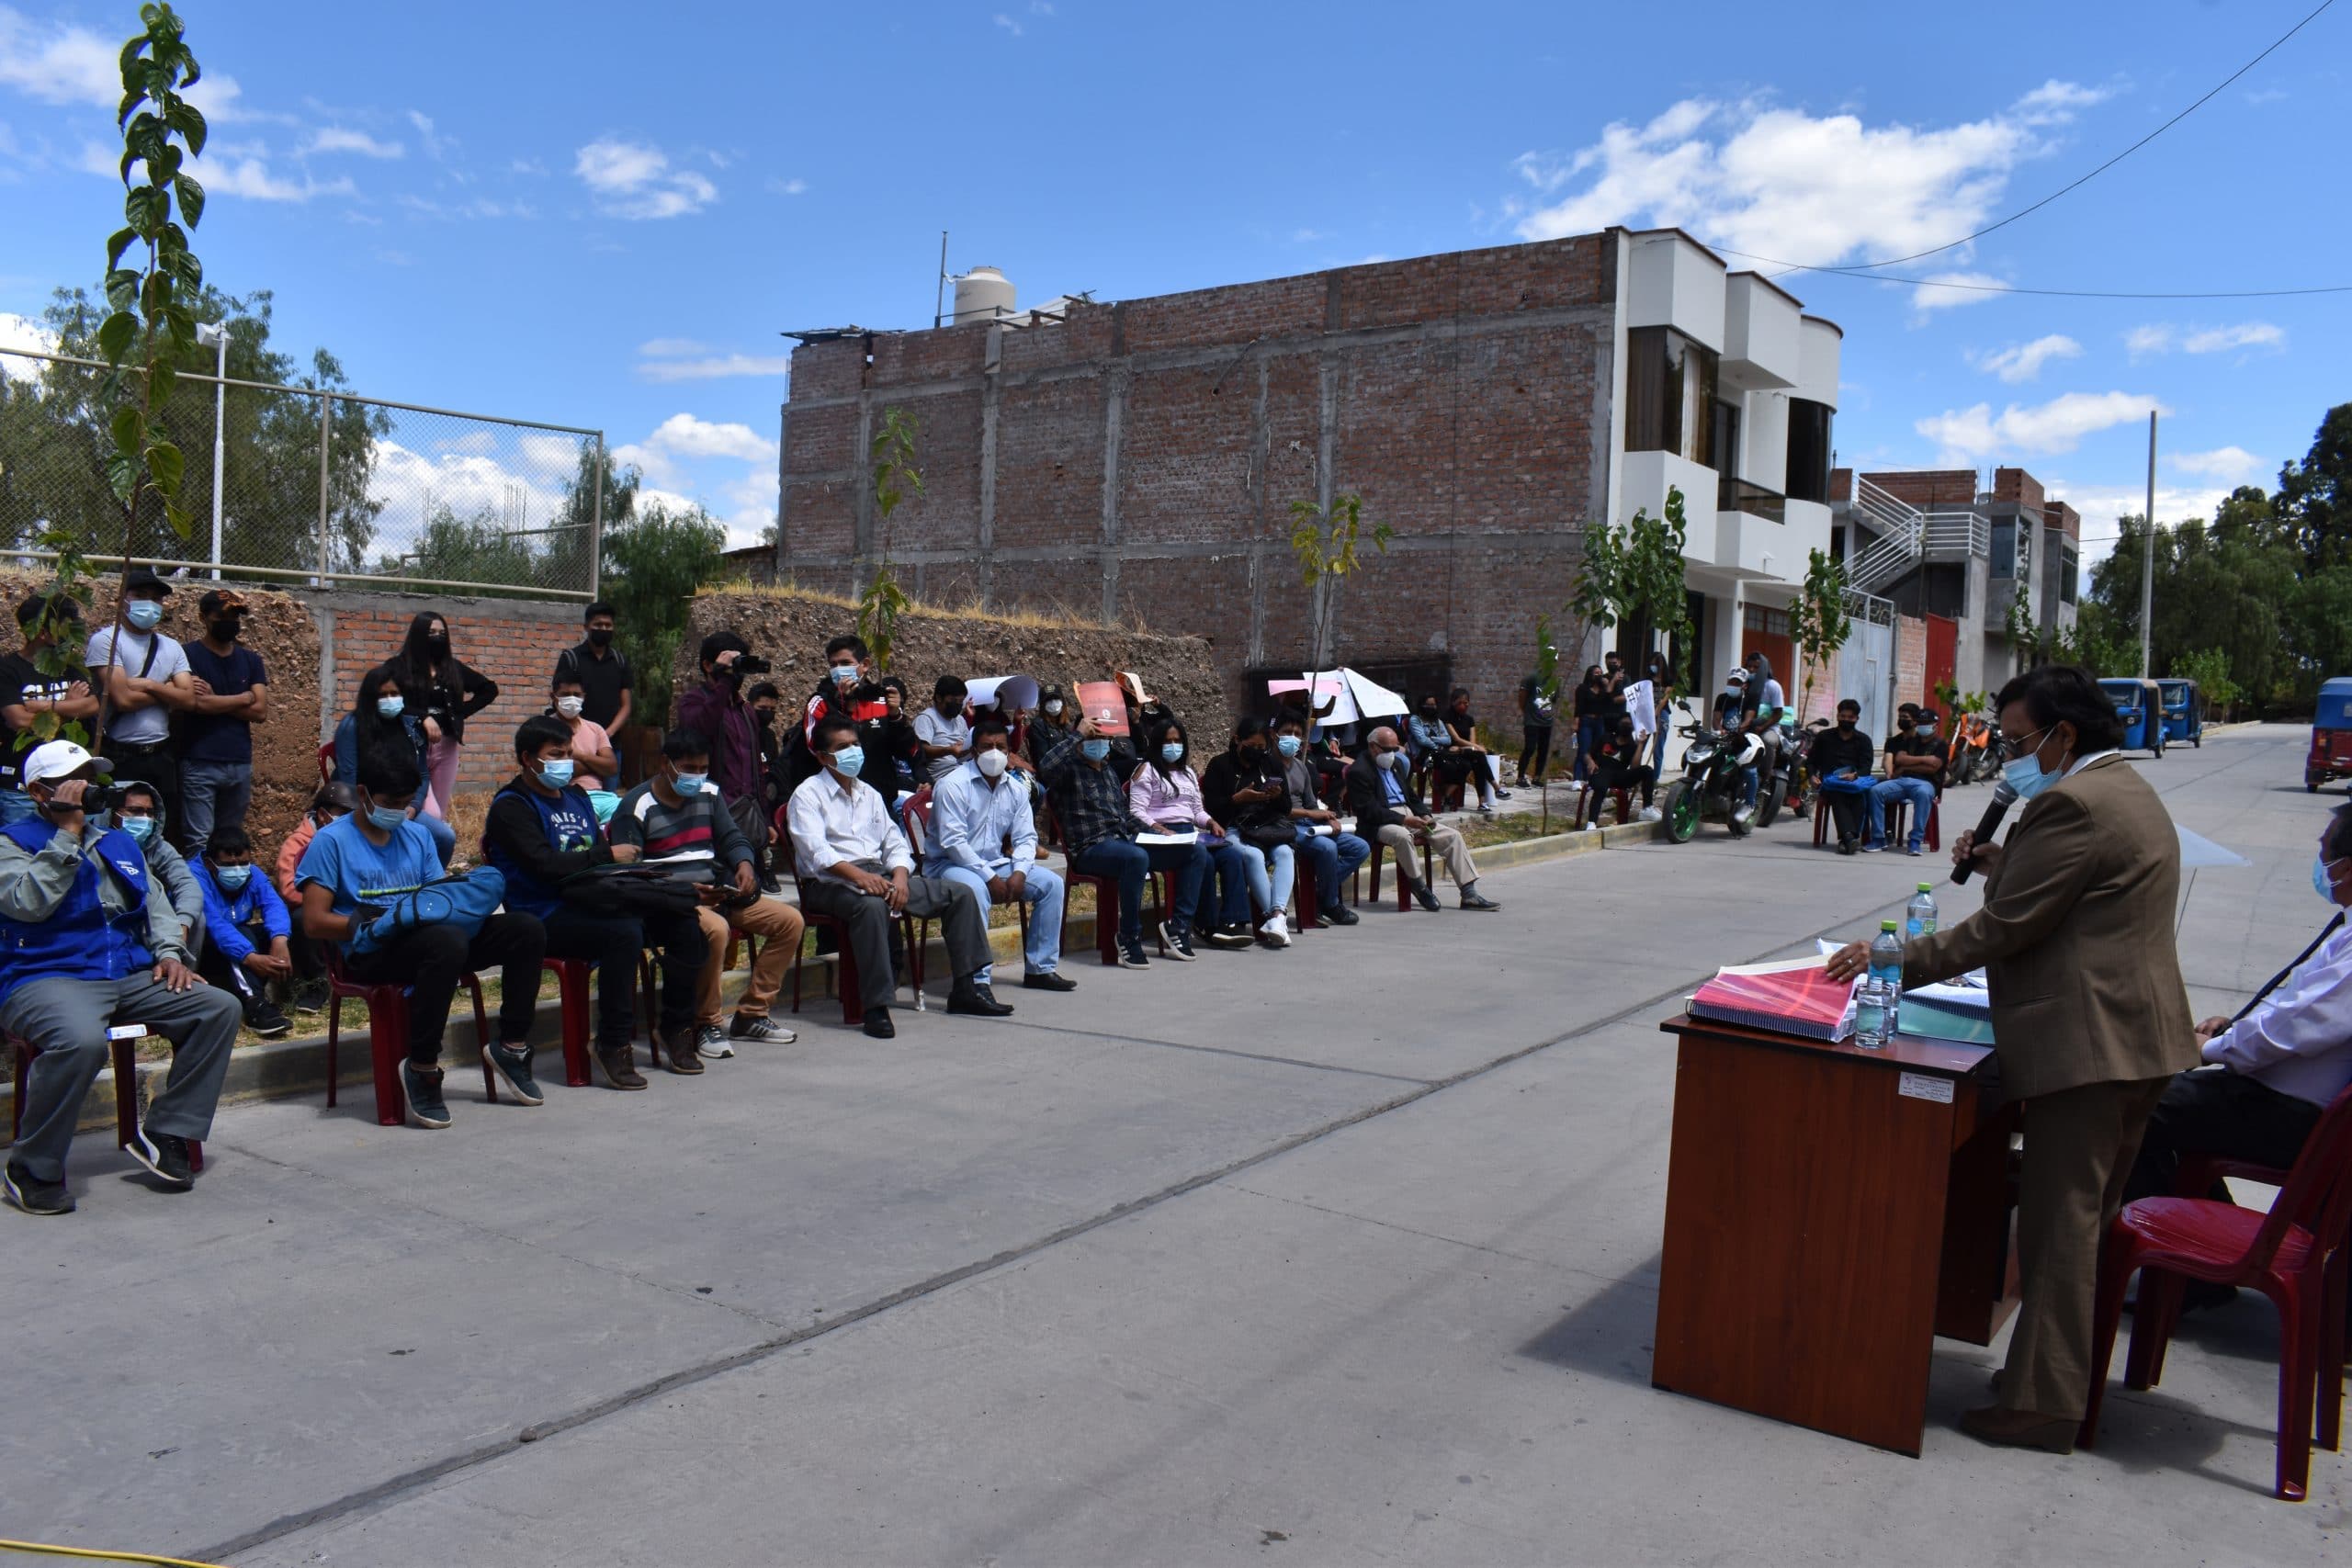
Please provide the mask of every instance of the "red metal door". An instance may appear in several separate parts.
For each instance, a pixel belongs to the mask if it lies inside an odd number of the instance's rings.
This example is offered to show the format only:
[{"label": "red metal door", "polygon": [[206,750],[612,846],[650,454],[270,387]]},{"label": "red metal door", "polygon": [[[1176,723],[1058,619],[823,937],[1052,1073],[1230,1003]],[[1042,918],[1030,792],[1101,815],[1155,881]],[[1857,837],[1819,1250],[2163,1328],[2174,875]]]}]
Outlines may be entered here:
[{"label": "red metal door", "polygon": [[1929,614],[1926,615],[1927,639],[1925,664],[1925,689],[1912,699],[1930,706],[1936,702],[1935,694],[1939,685],[1955,683],[1959,624],[1957,620]]}]

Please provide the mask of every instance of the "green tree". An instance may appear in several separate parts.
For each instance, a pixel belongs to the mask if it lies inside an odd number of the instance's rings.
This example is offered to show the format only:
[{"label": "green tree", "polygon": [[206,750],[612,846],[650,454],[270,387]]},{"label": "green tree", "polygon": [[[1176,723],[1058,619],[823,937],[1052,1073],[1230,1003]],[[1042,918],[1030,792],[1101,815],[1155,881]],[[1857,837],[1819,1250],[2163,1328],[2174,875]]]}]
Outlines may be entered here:
[{"label": "green tree", "polygon": [[673,513],[660,502],[631,509],[632,515],[617,528],[608,528],[605,539],[603,595],[615,605],[617,645],[629,660],[636,675],[634,711],[639,724],[662,725],[671,710],[673,669],[686,628],[692,598],[697,590],[718,581],[724,572],[725,529],[696,505]]},{"label": "green tree", "polygon": [[628,525],[633,517],[641,478],[635,468],[616,468],[610,451],[594,437],[582,437],[574,476],[565,483],[565,499],[550,523],[544,565],[537,581],[546,586],[586,592],[589,584],[589,553],[595,531],[600,496],[602,528],[607,536]]},{"label": "green tree", "polygon": [[1846,644],[1852,627],[1844,604],[1847,581],[1844,565],[1815,547],[1810,551],[1805,579],[1790,609],[1792,634],[1802,658],[1803,687],[1798,712],[1809,712],[1810,696],[1819,670]]},{"label": "green tree", "polygon": [[1362,497],[1351,493],[1337,496],[1328,514],[1314,502],[1301,500],[1291,502],[1293,527],[1291,542],[1303,585],[1310,593],[1310,624],[1306,662],[1310,676],[1309,708],[1320,707],[1311,680],[1337,662],[1336,636],[1340,592],[1346,579],[1363,568],[1359,547],[1367,540],[1375,553],[1385,554],[1394,534],[1386,524],[1363,525]]},{"label": "green tree", "polygon": [[1690,633],[1683,552],[1687,539],[1687,516],[1682,491],[1669,485],[1662,518],[1653,519],[1641,508],[1622,530],[1604,525],[1587,525],[1583,534],[1583,551],[1571,589],[1568,614],[1585,627],[1604,630],[1626,622],[1667,637],[1673,653],[1671,677],[1677,685],[1688,687],[1687,673],[1679,665]]},{"label": "green tree", "polygon": [[414,553],[379,559],[377,574],[481,584],[512,584],[528,590],[539,580],[531,540],[514,536],[494,512],[486,506],[462,518],[447,502],[436,505],[419,536]]},{"label": "green tree", "polygon": [[2195,682],[2208,714],[2217,709],[2225,712],[2240,694],[2231,675],[2231,661],[2228,654],[2218,648],[2206,648],[2180,657],[2167,670],[2171,676]]},{"label": "green tree", "polygon": [[2275,506],[2278,518],[2314,571],[2339,565],[2352,565],[2352,401],[2332,407],[2323,418],[2305,459],[2282,467]]},{"label": "green tree", "polygon": [[861,596],[858,616],[858,635],[869,647],[876,671],[888,671],[895,640],[895,623],[912,602],[897,578],[891,554],[891,516],[906,497],[924,494],[922,473],[915,463],[918,426],[912,417],[895,406],[886,410],[882,428],[874,434],[869,445],[875,502],[880,515],[879,549],[875,570]]}]

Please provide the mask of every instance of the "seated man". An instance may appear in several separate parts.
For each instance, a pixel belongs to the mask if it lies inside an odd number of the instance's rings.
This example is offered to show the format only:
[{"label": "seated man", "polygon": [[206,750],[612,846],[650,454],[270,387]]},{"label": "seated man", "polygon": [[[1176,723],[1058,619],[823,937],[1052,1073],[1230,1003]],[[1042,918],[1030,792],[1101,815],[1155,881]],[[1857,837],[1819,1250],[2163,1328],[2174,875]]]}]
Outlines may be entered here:
[{"label": "seated man", "polygon": [[22,755],[21,779],[37,814],[0,831],[0,1030],[36,1047],[21,1109],[22,1127],[5,1165],[5,1193],[27,1214],[51,1215],[72,1213],[76,1203],[64,1184],[65,1160],[87,1092],[110,1058],[109,1026],[137,1022],[172,1041],[175,1057],[168,1085],[153,1100],[126,1151],[173,1189],[192,1185],[188,1141],[207,1137],[238,1027],[238,1003],[197,977],[175,913],[157,897],[138,844],[128,833],[88,820],[83,799],[102,766],[73,742],[52,739]]},{"label": "seated man", "polygon": [[[1133,840],[1146,827],[1133,812],[1110,738],[1102,734],[1091,716],[1082,716],[1075,728],[1063,733],[1039,764],[1065,838],[1072,873],[1114,879],[1118,892],[1119,965],[1137,970],[1149,966],[1142,943],[1141,920],[1147,880],[1157,870],[1172,874],[1172,906],[1160,931],[1170,953],[1186,961],[1192,957],[1188,936],[1210,864],[1208,849],[1199,842],[1142,846]],[[1137,765],[1130,750],[1125,754],[1131,768]]]},{"label": "seated man", "polygon": [[458,926],[424,924],[355,953],[349,948],[382,902],[443,876],[446,868],[436,839],[409,810],[424,788],[424,780],[406,753],[387,750],[368,751],[361,762],[355,811],[317,829],[297,869],[305,933],[315,942],[337,944],[345,975],[361,984],[395,984],[409,987],[409,1040],[401,1076],[408,1119],[420,1128],[439,1129],[449,1125],[439,1058],[451,1004],[461,975],[499,965],[503,976],[497,1044],[484,1048],[487,1062],[525,1107],[541,1104],[528,1037],[535,1018],[545,938],[540,922],[526,913],[493,913],[470,935]]},{"label": "seated man", "polygon": [[1348,806],[1356,817],[1358,832],[1387,847],[1393,852],[1399,879],[1410,887],[1423,908],[1433,912],[1441,907],[1432,888],[1420,879],[1417,848],[1425,841],[1444,863],[1458,889],[1462,909],[1496,910],[1502,907],[1476,892],[1477,873],[1469,850],[1456,830],[1438,824],[1407,783],[1405,752],[1396,730],[1385,726],[1373,729],[1362,755],[1350,768],[1346,781]]},{"label": "seated man", "polygon": [[616,859],[586,793],[572,785],[571,734],[560,721],[541,716],[526,720],[518,729],[514,746],[519,773],[492,797],[484,835],[488,860],[506,877],[506,908],[530,915],[545,928],[545,955],[584,960],[594,966],[599,1012],[594,1056],[611,1088],[632,1090],[647,1087],[635,1064],[633,1046],[639,957],[648,946],[662,950],[659,1034],[664,1063],[672,1073],[691,1076],[704,1072],[694,1020],[696,976],[707,948],[694,911],[644,918],[589,912],[561,889],[565,878]]},{"label": "seated man", "polygon": [[[1285,710],[1274,722],[1276,750],[1287,791],[1289,812],[1295,829],[1294,851],[1301,864],[1310,868],[1320,906],[1317,916],[1327,923],[1342,926],[1357,924],[1360,918],[1343,902],[1345,881],[1369,856],[1370,845],[1357,834],[1339,830],[1339,814],[1324,807],[1319,792],[1319,774],[1313,761],[1305,752],[1306,720],[1296,711]],[[1329,829],[1328,833],[1317,833],[1317,827]]]},{"label": "seated man", "polygon": [[205,981],[241,999],[245,1026],[265,1039],[290,1034],[292,1023],[269,998],[266,987],[271,980],[291,981],[294,972],[288,909],[266,878],[254,875],[250,839],[243,827],[215,826],[197,863],[197,877],[205,901],[207,939],[198,967]]},{"label": "seated man", "polygon": [[901,913],[940,919],[954,976],[947,1011],[998,1018],[1014,1010],[981,990],[975,978],[990,962],[986,919],[968,886],[914,875],[910,847],[888,814],[880,793],[858,778],[865,761],[855,722],[830,713],[816,721],[811,745],[823,768],[794,789],[786,817],[805,908],[843,921],[859,974],[865,1034],[881,1040],[896,1036],[888,1009],[897,987],[891,954],[891,922]]},{"label": "seated man", "polygon": [[[2321,829],[2313,882],[2337,912],[2320,938],[2232,1019],[2210,1018],[2196,1025],[2206,1066],[2177,1076],[2167,1087],[2148,1124],[2124,1190],[2124,1200],[2174,1194],[2181,1158],[2191,1154],[2218,1156],[2285,1169],[2294,1165],[2323,1111],[2352,1079],[2352,932],[2341,908],[2352,905],[2352,805],[2335,810]],[[2190,1303],[2229,1295],[2227,1288],[2201,1289],[2191,1281]]]},{"label": "seated man", "polygon": [[[1053,869],[1036,860],[1037,834],[1026,784],[1012,773],[1010,728],[1000,716],[988,715],[974,723],[969,737],[972,757],[935,784],[931,839],[923,869],[925,875],[967,886],[982,904],[1026,902],[1031,908],[1024,957],[1023,987],[1057,991],[1075,990],[1075,982],[1057,974],[1065,886]],[[980,994],[992,999],[992,969],[984,965],[973,977]]]},{"label": "seated man", "polygon": [[1580,826],[1588,829],[1598,829],[1601,806],[1617,791],[1639,787],[1643,807],[1637,821],[1657,821],[1660,816],[1653,803],[1657,771],[1644,760],[1648,750],[1647,737],[1639,732],[1630,713],[1611,719],[1592,753],[1593,777],[1581,800]]},{"label": "seated man", "polygon": [[1923,853],[1928,818],[1940,792],[1948,760],[1948,747],[1935,733],[1939,716],[1930,709],[1918,708],[1914,720],[1898,717],[1898,734],[1889,740],[1886,750],[1889,777],[1871,787],[1869,798],[1869,837],[1862,852],[1877,852],[1890,847],[1886,840],[1885,816],[1889,801],[1903,800],[1910,808],[1906,851],[1913,857]]},{"label": "seated man", "polygon": [[1836,825],[1838,854],[1856,854],[1870,790],[1873,750],[1870,737],[1859,729],[1860,703],[1849,698],[1838,704],[1836,727],[1821,731],[1813,741],[1805,764],[1820,784],[1818,809],[1829,809]]},{"label": "seated man", "polygon": [[180,942],[193,953],[202,949],[205,936],[205,905],[202,890],[185,859],[164,838],[164,812],[158,789],[143,780],[130,780],[115,785],[116,807],[111,814],[112,822],[137,840],[178,925]]},{"label": "seated man", "polygon": [[1743,827],[1754,820],[1762,779],[1771,775],[1777,765],[1777,753],[1782,734],[1781,722],[1787,712],[1784,689],[1774,676],[1769,657],[1760,652],[1751,652],[1745,660],[1747,672],[1739,732],[1756,734],[1766,747],[1757,765],[1743,770],[1739,802],[1734,819]]},{"label": "seated man", "polygon": [[[771,1010],[801,942],[805,925],[799,911],[777,899],[761,897],[752,852],[708,774],[710,742],[697,731],[680,728],[667,732],[658,772],[624,795],[607,828],[615,859],[654,865],[695,883],[703,903],[697,913],[706,954],[696,976],[697,1047],[703,1056],[732,1057],[735,1039],[788,1045],[796,1041],[795,1032],[773,1020]],[[721,1026],[721,977],[731,932],[744,932],[760,940],[751,976],[729,1021]]]}]

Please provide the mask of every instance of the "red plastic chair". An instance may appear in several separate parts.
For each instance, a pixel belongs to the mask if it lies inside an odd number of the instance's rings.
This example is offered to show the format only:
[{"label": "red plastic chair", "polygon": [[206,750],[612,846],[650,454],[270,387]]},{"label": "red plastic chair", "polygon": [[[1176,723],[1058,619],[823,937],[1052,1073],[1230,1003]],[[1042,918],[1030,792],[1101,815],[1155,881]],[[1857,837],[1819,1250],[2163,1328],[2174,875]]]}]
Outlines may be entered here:
[{"label": "red plastic chair", "polygon": [[[835,939],[836,983],[846,1025],[861,1025],[865,1019],[861,977],[845,920],[814,908],[808,902],[806,879],[798,878],[788,823],[788,805],[779,805],[772,819],[775,841],[788,863],[795,866],[800,910],[806,930],[832,931]],[[922,946],[914,941],[912,918],[902,913],[899,918],[908,954],[909,977],[919,996],[923,984]],[[801,1010],[803,952],[796,950],[792,969],[792,1012]]]},{"label": "red plastic chair", "polygon": [[[373,1066],[378,1124],[400,1125],[406,1112],[398,1070],[407,1055],[410,1003],[409,987],[394,983],[362,984],[348,977],[336,943],[321,943],[330,988],[327,1046],[327,1105],[337,1105],[339,1083],[338,1058],[341,1000],[349,998],[361,1000],[368,1008],[370,1053]],[[485,1048],[492,1043],[480,976],[469,971],[458,977],[471,995],[479,1044]],[[487,1100],[497,1100],[495,1077],[486,1057],[481,1063]]]},{"label": "red plastic chair", "polygon": [[334,761],[334,744],[330,740],[320,745],[317,750],[317,758],[321,784],[332,783]]},{"label": "red plastic chair", "polygon": [[[1370,871],[1372,901],[1377,905],[1380,898],[1381,873],[1387,846],[1376,836],[1370,839],[1371,852],[1364,868]],[[1413,908],[1411,884],[1401,875],[1396,878],[1398,912],[1408,912]],[[1425,838],[1419,846],[1424,885],[1433,886],[1433,855],[1430,845]],[[1360,905],[1363,900],[1358,897],[1354,901]]]},{"label": "red plastic chair", "polygon": [[[115,1089],[119,1147],[129,1145],[140,1124],[135,1044],[153,1032],[144,1024],[130,1023],[110,1026],[107,1032]],[[11,1142],[19,1137],[31,1063],[40,1051],[29,1041],[11,1033],[5,1038],[15,1057]],[[197,1140],[188,1140],[191,1171],[203,1171],[202,1145]]]},{"label": "red plastic chair", "polygon": [[594,1028],[590,987],[594,968],[586,960],[546,956],[542,963],[542,970],[557,977],[560,1043],[568,1087],[588,1087],[592,1082],[589,1064]]},{"label": "red plastic chair", "polygon": [[[2306,1497],[2316,1380],[2323,1359],[2324,1336],[2340,1357],[2345,1302],[2328,1288],[2330,1254],[2343,1249],[2346,1225],[2352,1220],[2352,1089],[2346,1089],[2323,1114],[2267,1214],[2202,1198],[2149,1198],[2131,1203],[2117,1216],[2107,1239],[2098,1299],[2091,1392],[2076,1446],[2093,1447],[2127,1280],[2135,1269],[2143,1273],[2125,1382],[2135,1390],[2154,1385],[2165,1340],[2177,1320],[2187,1279],[2258,1289],[2278,1306],[2281,1334],[2276,1496],[2291,1501]],[[2340,1375],[2331,1398],[2341,1402]]]}]

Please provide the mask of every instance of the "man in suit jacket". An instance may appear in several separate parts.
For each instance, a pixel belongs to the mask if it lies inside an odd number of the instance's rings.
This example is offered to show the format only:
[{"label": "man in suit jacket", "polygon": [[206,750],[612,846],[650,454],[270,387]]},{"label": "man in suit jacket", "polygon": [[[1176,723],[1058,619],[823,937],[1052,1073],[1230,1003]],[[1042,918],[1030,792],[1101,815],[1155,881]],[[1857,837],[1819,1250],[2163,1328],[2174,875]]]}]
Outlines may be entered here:
[{"label": "man in suit jacket", "polygon": [[[2099,1246],[2117,1210],[2148,1119],[2174,1072],[2197,1065],[2198,1050],[2174,938],[2179,840],[2166,811],[2148,784],[2116,753],[2123,736],[2113,706],[2086,671],[2046,665],[2009,682],[1996,701],[2012,759],[2004,771],[2028,802],[2002,848],[1959,836],[1954,861],[1973,860],[1987,874],[1980,911],[1905,948],[1905,984],[1920,985],[1985,968],[1997,1057],[2007,1093],[2023,1101],[2025,1145],[2017,1224],[2022,1285],[2020,1310],[1995,1405],[1966,1413],[1962,1427],[1984,1440],[2069,1453],[2086,1403]],[[1859,943],[1832,959],[1831,974],[1847,978],[1867,964]]]},{"label": "man in suit jacket", "polygon": [[1454,829],[1439,824],[1411,786],[1404,748],[1395,728],[1384,727],[1374,729],[1362,754],[1350,766],[1344,777],[1345,798],[1357,821],[1357,835],[1387,846],[1394,855],[1399,879],[1411,887],[1422,908],[1434,912],[1441,907],[1432,888],[1419,879],[1418,848],[1424,840],[1445,864],[1459,891],[1462,909],[1493,911],[1501,906],[1476,892],[1477,872],[1467,846]]}]

